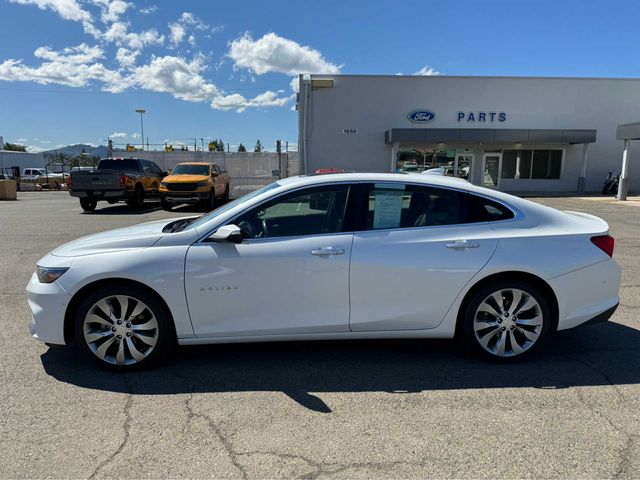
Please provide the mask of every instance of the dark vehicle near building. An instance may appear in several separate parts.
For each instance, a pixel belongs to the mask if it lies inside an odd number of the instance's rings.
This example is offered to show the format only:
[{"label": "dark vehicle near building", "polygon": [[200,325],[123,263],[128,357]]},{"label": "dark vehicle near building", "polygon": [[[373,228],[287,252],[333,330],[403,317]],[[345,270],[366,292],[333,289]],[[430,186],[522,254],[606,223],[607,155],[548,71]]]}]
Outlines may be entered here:
[{"label": "dark vehicle near building", "polygon": [[70,179],[70,196],[78,197],[84,211],[94,211],[98,201],[103,200],[113,204],[124,199],[130,207],[138,209],[142,207],[145,198],[157,198],[159,194],[159,185],[161,180],[166,174],[153,161],[133,158],[107,158],[100,160],[94,171],[72,171]]}]

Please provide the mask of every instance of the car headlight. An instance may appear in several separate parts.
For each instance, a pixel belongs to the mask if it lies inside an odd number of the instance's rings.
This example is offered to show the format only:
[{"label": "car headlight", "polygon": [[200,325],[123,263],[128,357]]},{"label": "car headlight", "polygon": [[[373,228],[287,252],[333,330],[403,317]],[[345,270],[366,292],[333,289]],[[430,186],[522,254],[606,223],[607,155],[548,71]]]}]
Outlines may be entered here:
[{"label": "car headlight", "polygon": [[166,188],[167,188],[168,185],[167,182],[160,182],[160,186]]},{"label": "car headlight", "polygon": [[52,283],[62,276],[68,269],[68,267],[55,267],[51,268],[39,266],[37,266],[37,272],[38,280],[42,283]]},{"label": "car headlight", "polygon": [[209,185],[209,182],[207,181],[202,181],[197,183],[197,187],[205,187]]}]

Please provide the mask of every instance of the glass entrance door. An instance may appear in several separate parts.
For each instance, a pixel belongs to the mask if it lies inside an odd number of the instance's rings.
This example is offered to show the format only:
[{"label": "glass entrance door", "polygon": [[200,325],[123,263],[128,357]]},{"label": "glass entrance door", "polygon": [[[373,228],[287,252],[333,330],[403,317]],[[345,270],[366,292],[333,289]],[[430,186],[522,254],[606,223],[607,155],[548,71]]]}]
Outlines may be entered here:
[{"label": "glass entrance door", "polygon": [[483,156],[483,174],[482,185],[489,188],[499,188],[499,174],[501,166],[502,153],[485,153]]}]

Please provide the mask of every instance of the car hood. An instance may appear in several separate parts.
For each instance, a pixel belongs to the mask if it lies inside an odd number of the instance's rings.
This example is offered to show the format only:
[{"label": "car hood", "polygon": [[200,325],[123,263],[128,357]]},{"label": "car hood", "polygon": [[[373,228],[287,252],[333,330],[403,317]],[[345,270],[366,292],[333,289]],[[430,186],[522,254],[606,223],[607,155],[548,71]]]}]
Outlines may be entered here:
[{"label": "car hood", "polygon": [[185,174],[176,174],[174,175],[170,175],[164,178],[162,182],[173,183],[187,183],[205,181],[209,180],[209,176],[205,175]]},{"label": "car hood", "polygon": [[161,238],[165,235],[163,228],[170,223],[180,220],[179,218],[168,219],[140,224],[128,227],[111,230],[83,237],[63,245],[52,251],[50,255],[62,257],[72,257],[103,253],[119,250],[133,249],[149,247],[153,245]]}]

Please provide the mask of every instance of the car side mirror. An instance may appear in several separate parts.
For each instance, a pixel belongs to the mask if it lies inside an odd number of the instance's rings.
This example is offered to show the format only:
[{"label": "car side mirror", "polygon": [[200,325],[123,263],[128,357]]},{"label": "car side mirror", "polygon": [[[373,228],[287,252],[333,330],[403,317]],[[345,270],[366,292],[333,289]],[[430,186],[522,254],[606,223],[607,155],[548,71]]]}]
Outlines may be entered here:
[{"label": "car side mirror", "polygon": [[209,241],[215,242],[238,243],[242,243],[242,234],[241,230],[238,226],[233,224],[229,224],[221,227],[208,238]]}]

